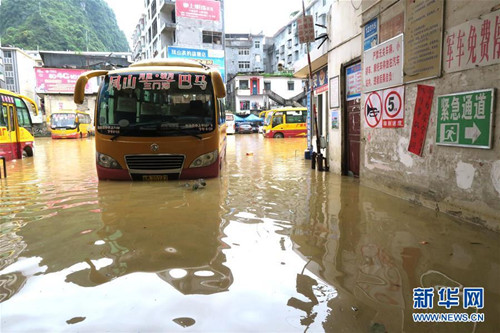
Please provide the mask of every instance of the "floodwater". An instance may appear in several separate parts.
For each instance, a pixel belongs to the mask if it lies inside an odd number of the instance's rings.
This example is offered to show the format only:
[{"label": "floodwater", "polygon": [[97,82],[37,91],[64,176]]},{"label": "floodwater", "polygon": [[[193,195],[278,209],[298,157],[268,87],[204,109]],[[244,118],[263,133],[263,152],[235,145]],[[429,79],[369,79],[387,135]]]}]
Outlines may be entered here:
[{"label": "floodwater", "polygon": [[[8,162],[8,179],[1,179],[0,213],[1,233],[0,256],[0,327],[2,332],[106,331],[113,332],[305,332],[498,332],[500,325],[500,236],[360,185],[356,179],[311,170],[309,161],[304,160],[305,139],[269,139],[253,134],[228,137],[227,159],[223,175],[217,179],[208,179],[204,188],[194,189],[194,181],[148,182],[98,182],[95,171],[93,139],[51,141],[47,138],[37,138],[35,157]],[[462,303],[449,309],[437,305],[437,288],[432,310],[414,310],[413,288],[443,287],[484,287],[484,307],[463,309]],[[411,315],[418,312],[435,313],[484,313],[484,323],[415,323]]]}]

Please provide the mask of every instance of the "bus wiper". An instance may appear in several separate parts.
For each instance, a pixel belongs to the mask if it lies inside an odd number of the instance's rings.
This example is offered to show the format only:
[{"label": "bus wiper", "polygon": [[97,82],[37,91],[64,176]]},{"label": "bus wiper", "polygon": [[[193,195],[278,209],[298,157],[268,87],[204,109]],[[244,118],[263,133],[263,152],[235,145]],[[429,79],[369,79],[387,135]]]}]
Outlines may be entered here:
[{"label": "bus wiper", "polygon": [[177,128],[169,128],[170,131],[173,131],[180,134],[184,134],[187,135],[192,136],[200,140],[204,139],[199,135],[189,131],[185,129]]},{"label": "bus wiper", "polygon": [[[112,137],[109,139],[112,141],[116,140],[116,139],[122,135],[129,133],[131,130],[136,128],[137,127],[146,126],[150,126],[152,125],[157,126],[159,125],[158,122],[143,122],[145,123],[141,123],[129,124],[125,126],[121,126],[120,128],[120,132],[116,134]],[[123,128],[123,133],[122,131]]]}]

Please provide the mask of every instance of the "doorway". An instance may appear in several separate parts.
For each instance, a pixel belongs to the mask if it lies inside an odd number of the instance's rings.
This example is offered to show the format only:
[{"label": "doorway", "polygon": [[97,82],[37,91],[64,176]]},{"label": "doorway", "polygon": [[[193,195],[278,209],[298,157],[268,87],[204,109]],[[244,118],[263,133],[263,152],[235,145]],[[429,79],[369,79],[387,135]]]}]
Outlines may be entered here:
[{"label": "doorway", "polygon": [[343,159],[343,173],[350,176],[359,177],[360,163],[360,136],[361,86],[361,64],[359,61],[349,64],[343,68],[344,95],[343,93],[344,117],[345,121],[343,127],[345,135],[344,137],[343,152],[344,150]]}]

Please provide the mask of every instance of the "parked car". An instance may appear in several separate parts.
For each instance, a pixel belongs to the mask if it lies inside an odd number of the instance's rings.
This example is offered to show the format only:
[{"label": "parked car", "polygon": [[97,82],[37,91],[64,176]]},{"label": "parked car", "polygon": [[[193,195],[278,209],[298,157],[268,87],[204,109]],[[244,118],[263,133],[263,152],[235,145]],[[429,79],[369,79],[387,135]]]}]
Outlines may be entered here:
[{"label": "parked car", "polygon": [[251,124],[243,122],[244,123],[240,123],[237,129],[237,133],[251,133],[253,132],[253,128]]}]

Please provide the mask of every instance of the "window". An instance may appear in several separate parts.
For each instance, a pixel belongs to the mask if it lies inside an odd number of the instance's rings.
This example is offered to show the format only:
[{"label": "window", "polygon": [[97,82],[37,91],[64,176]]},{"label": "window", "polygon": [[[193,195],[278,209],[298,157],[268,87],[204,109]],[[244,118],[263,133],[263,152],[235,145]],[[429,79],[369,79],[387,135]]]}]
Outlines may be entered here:
[{"label": "window", "polygon": [[244,101],[240,101],[240,110],[250,110],[250,101],[246,101],[248,100]]},{"label": "window", "polygon": [[31,122],[29,112],[25,104],[22,100],[18,98],[14,98],[15,100],[16,107],[17,111],[18,124],[22,127],[31,127]]},{"label": "window", "polygon": [[250,62],[248,61],[242,61],[238,62],[238,65],[239,69],[249,69],[250,67]]},{"label": "window", "polygon": [[249,55],[250,51],[249,53],[249,49],[245,48],[241,48],[238,50],[238,54],[241,55]]},{"label": "window", "polygon": [[6,77],[6,84],[9,85],[14,85],[15,83],[14,84],[14,79],[11,77]]},{"label": "window", "polygon": [[222,42],[222,34],[221,32],[209,31],[203,31],[203,38],[202,42],[204,43],[215,44],[221,44]]},{"label": "window", "polygon": [[157,21],[158,20],[154,19],[152,25],[152,38],[154,38],[157,34]]},{"label": "window", "polygon": [[271,90],[271,82],[269,81],[264,81],[264,90],[269,91]]},{"label": "window", "polygon": [[288,33],[290,34],[292,31],[292,27],[290,24],[288,27]]},{"label": "window", "polygon": [[288,89],[289,91],[293,91],[294,89],[294,81],[288,81]]},{"label": "window", "polygon": [[5,71],[8,72],[12,72],[13,70],[13,65],[11,64],[5,64]]},{"label": "window", "polygon": [[4,54],[5,58],[12,58],[12,52],[10,51],[5,51]]},{"label": "window", "polygon": [[0,105],[2,108],[2,112],[0,114],[0,126],[7,126],[8,122],[8,120],[7,107],[4,105]]},{"label": "window", "polygon": [[256,63],[260,63],[261,61],[261,56],[258,54],[256,54],[255,57],[255,61]]},{"label": "window", "polygon": [[249,81],[247,80],[240,80],[239,83],[239,89],[244,90],[248,90],[249,88]]},{"label": "window", "polygon": [[298,61],[299,57],[299,51],[297,50],[295,51],[294,52],[294,60],[297,61]]},{"label": "window", "polygon": [[290,48],[292,47],[292,39],[289,39],[287,42],[287,47]]},{"label": "window", "polygon": [[306,112],[300,111],[293,111],[289,112],[286,112],[285,116],[286,120],[286,123],[290,123],[288,124],[295,123],[305,123],[306,121]]},{"label": "window", "polygon": [[295,35],[294,38],[294,45],[298,45],[299,41],[299,39],[297,35]]},{"label": "window", "polygon": [[260,41],[255,41],[254,46],[255,48],[259,49],[260,47]]},{"label": "window", "polygon": [[292,55],[290,54],[287,56],[287,60],[288,64],[291,64],[292,62]]}]

